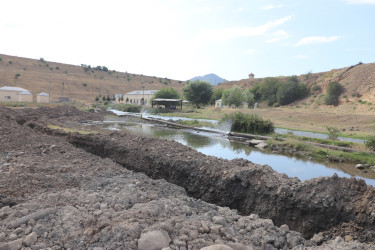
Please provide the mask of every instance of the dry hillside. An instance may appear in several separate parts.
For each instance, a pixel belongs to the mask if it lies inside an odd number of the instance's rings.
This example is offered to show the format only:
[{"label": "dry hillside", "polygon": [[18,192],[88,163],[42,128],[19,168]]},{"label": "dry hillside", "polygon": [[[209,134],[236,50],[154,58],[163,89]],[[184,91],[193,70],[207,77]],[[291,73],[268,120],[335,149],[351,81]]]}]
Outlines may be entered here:
[{"label": "dry hillside", "polygon": [[[329,83],[333,81],[338,81],[344,86],[345,90],[341,97],[341,103],[360,100],[375,103],[375,63],[361,64],[362,63],[345,68],[336,69],[326,72],[304,74],[299,76],[300,81],[306,83],[310,88],[316,84],[321,87],[321,93],[324,93]],[[236,85],[245,88],[250,88],[257,83],[261,83],[264,79],[260,78],[256,78],[254,79],[244,79],[237,81],[228,81],[216,87],[217,88],[222,88],[226,89]],[[279,77],[283,79],[287,77]]]},{"label": "dry hillside", "polygon": [[166,78],[162,78],[154,76],[147,76],[114,71],[111,69],[107,72],[92,69],[87,71],[81,66],[77,66],[59,63],[51,62],[47,60],[37,60],[5,55],[0,54],[0,86],[15,86],[24,88],[30,90],[33,94],[35,102],[37,93],[42,92],[49,92],[53,102],[57,101],[60,96],[70,97],[73,101],[89,103],[94,102],[95,97],[100,94],[113,96],[113,94],[129,92],[135,90],[140,90],[144,87],[145,90],[155,90],[165,87],[172,87],[180,91],[186,82],[182,81],[173,80]]}]

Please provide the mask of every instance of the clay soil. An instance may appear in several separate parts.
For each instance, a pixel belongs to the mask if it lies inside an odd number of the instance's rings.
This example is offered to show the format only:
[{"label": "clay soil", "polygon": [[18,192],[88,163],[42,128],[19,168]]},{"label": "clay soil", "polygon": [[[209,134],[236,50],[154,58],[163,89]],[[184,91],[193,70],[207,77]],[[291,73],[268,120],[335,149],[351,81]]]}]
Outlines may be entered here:
[{"label": "clay soil", "polygon": [[21,109],[16,110],[0,107],[0,238],[0,249],[200,249],[210,246],[214,249],[354,249],[373,249],[375,238],[375,189],[360,180],[331,177],[322,177],[304,182],[277,173],[267,166],[262,166],[240,159],[229,161],[204,155],[175,142],[141,137],[121,133],[95,134],[69,133],[65,131],[52,129],[50,125],[73,128],[82,126],[82,122],[103,120],[103,115],[82,112],[72,107],[64,106],[55,108]]}]

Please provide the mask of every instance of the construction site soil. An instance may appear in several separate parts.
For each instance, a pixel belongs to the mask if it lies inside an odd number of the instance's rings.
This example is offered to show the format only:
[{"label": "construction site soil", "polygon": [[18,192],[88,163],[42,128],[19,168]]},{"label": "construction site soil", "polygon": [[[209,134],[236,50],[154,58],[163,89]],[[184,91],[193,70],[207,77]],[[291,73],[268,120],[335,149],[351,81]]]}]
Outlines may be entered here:
[{"label": "construction site soil", "polygon": [[68,106],[62,106],[57,108],[19,109],[0,108],[0,249],[206,249],[366,249],[375,249],[375,188],[366,184],[363,180],[340,178],[336,176],[315,178],[304,182],[276,172],[266,165],[261,166],[242,159],[226,160],[204,155],[176,142],[135,136],[123,133],[98,133],[92,134],[72,133],[51,128],[51,124],[62,127],[81,126],[83,122],[104,120],[104,114],[87,113]]}]

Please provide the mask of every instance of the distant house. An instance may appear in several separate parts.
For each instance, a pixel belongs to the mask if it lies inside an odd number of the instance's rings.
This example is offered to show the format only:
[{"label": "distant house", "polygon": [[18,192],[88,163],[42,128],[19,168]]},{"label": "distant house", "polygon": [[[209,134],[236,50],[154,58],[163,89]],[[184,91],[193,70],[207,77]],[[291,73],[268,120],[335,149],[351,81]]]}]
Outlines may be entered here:
[{"label": "distant house", "polygon": [[3,102],[12,102],[10,101],[17,102],[33,102],[33,98],[32,94],[29,90],[18,87],[15,87],[5,86],[0,88],[0,101]]},{"label": "distant house", "polygon": [[125,103],[136,105],[141,105],[150,106],[151,104],[151,99],[158,90],[137,90],[135,91],[134,91],[124,94],[123,98]]},{"label": "distant house", "polygon": [[37,94],[37,103],[48,103],[50,102],[50,98],[49,94],[45,92],[40,92],[42,93]]},{"label": "distant house", "polygon": [[249,74],[249,79],[254,79],[255,75],[252,73]]}]

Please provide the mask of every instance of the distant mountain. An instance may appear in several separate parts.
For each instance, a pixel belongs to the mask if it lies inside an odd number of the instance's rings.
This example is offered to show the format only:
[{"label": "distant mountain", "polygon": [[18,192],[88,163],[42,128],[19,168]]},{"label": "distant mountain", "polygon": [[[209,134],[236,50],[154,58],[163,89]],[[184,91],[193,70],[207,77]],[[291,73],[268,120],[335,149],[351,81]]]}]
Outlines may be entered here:
[{"label": "distant mountain", "polygon": [[212,85],[217,85],[227,81],[227,80],[224,79],[220,77],[215,74],[209,74],[202,76],[198,76],[191,79],[189,80],[192,81],[199,80],[208,82]]}]

